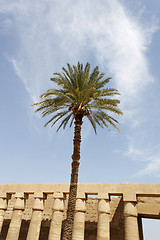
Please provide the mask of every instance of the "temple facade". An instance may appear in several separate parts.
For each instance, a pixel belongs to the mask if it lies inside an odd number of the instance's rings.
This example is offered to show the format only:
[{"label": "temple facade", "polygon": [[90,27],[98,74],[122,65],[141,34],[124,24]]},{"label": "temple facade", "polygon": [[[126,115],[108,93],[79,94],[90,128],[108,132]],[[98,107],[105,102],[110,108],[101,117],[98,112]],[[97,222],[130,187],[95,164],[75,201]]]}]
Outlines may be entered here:
[{"label": "temple facade", "polygon": [[[160,184],[134,184],[130,183],[114,184],[90,184],[80,183],[78,186],[73,234],[73,240],[143,240],[143,235],[142,218],[149,218],[160,219]],[[9,185],[0,185],[0,240],[62,240],[63,228],[65,222],[69,188],[69,184],[11,184]]]}]

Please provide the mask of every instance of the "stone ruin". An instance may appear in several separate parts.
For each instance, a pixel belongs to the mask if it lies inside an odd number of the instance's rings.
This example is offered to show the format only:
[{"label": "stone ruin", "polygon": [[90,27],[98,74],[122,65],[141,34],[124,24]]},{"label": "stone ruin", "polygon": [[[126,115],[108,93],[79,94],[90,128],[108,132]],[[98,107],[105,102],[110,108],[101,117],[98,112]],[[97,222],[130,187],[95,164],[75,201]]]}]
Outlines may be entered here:
[{"label": "stone ruin", "polygon": [[[160,184],[134,184],[130,183],[114,184],[81,184],[78,184],[75,218],[73,233],[73,240],[143,240],[142,218],[147,218],[160,219]],[[13,184],[8,185],[0,185],[0,240],[62,240],[63,228],[66,217],[66,212],[69,188],[69,184]]]}]

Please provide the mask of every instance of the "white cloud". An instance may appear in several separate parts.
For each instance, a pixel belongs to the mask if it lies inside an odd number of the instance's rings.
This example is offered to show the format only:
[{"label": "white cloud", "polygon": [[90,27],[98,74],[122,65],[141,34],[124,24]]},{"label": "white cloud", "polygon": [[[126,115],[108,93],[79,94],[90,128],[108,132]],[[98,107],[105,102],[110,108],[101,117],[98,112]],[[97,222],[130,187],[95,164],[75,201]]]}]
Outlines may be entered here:
[{"label": "white cloud", "polygon": [[137,159],[137,157],[142,157],[142,160],[144,155],[142,151],[136,148],[135,149],[135,145],[134,147],[131,143],[128,148],[128,151],[124,154],[127,156],[132,156],[133,159]]},{"label": "white cloud", "polygon": [[138,172],[137,175],[143,176],[144,175],[153,174],[157,176],[158,177],[160,177],[159,173],[160,171],[160,152],[159,155],[157,154],[149,157],[148,160],[149,162],[146,167]]},{"label": "white cloud", "polygon": [[99,65],[103,71],[107,73],[107,69],[113,78],[112,84],[121,92],[121,107],[125,113],[125,119],[133,119],[132,125],[137,126],[142,119],[135,117],[141,108],[139,101],[142,91],[148,82],[153,81],[153,78],[149,72],[148,61],[146,53],[154,33],[157,29],[157,22],[150,17],[142,24],[143,15],[140,17],[140,12],[133,16],[118,0],[107,1],[89,0],[83,0],[75,1],[71,0],[59,1],[55,0],[51,1],[44,0],[40,1],[37,0],[33,1],[15,0],[11,1],[7,0],[0,2],[0,10],[12,23],[15,28],[17,45],[17,53],[9,57],[14,67],[16,72],[23,82],[25,87],[33,101],[38,99],[39,95],[47,89],[54,86],[49,82],[52,72],[61,71],[61,67],[68,62],[75,64],[79,60],[84,62],[88,61],[95,65]]},{"label": "white cloud", "polygon": [[136,174],[136,176],[142,176],[146,175],[153,174],[158,177],[160,177],[159,173],[160,171],[160,145],[152,146],[148,147],[146,146],[142,148],[142,146],[138,148],[135,144],[130,143],[128,149],[128,150],[125,154],[125,156],[129,156],[132,160],[136,161],[140,161],[144,163],[145,165],[143,169],[139,170]]},{"label": "white cloud", "polygon": [[137,18],[129,15],[123,5],[116,0],[100,2],[98,0],[90,1],[77,1],[67,0],[62,2],[54,1],[26,1],[21,0],[17,1],[1,1],[0,7],[2,12],[10,14],[13,18],[20,42],[18,57],[14,56],[14,64],[20,65],[18,61],[22,62],[21,67],[23,70],[23,76],[28,82],[28,87],[32,89],[31,94],[36,95],[40,93],[32,82],[37,80],[37,86],[41,85],[40,90],[46,86],[47,74],[58,69],[68,61],[74,62],[78,59],[87,60],[92,53],[94,61],[100,65],[105,69],[108,67],[110,72],[113,76],[118,89],[123,94],[121,98],[123,103],[128,99],[132,99],[147,82],[153,80],[148,70],[148,63],[145,54],[153,34],[157,26],[153,23],[150,27],[143,25],[139,21],[139,15]]},{"label": "white cloud", "polygon": [[[0,12],[3,17],[1,34],[10,34],[9,37],[14,39],[16,49],[16,53],[6,53],[6,58],[10,61],[14,68],[16,73],[23,82],[25,88],[31,98],[32,103],[38,101],[40,94],[50,87],[54,87],[49,80],[53,71],[61,71],[61,67],[68,62],[74,64],[79,60],[84,62],[89,61],[93,65],[99,65],[103,71],[112,76],[113,80],[112,84],[121,92],[121,107],[124,111],[125,126],[127,119],[131,128],[137,129],[142,123],[146,124],[143,113],[140,111],[143,107],[143,91],[147,85],[154,80],[149,70],[149,62],[147,56],[147,51],[151,43],[154,34],[158,28],[157,20],[149,14],[147,20],[144,15],[145,9],[132,13],[132,9],[128,10],[121,1],[115,0],[97,1],[99,0],[67,0],[63,1],[55,0],[27,0],[0,0]],[[160,154],[158,148],[146,147],[139,148],[139,145],[131,144],[138,138],[133,131],[130,136],[130,144],[128,149],[127,156],[131,156],[134,160],[143,161],[146,167],[138,172],[139,175],[143,175],[155,173],[158,175],[160,168]],[[83,139],[87,138],[91,128],[87,125],[84,130]]]},{"label": "white cloud", "polygon": [[8,34],[12,26],[12,23],[10,19],[7,18],[3,20],[0,22],[0,34]]}]

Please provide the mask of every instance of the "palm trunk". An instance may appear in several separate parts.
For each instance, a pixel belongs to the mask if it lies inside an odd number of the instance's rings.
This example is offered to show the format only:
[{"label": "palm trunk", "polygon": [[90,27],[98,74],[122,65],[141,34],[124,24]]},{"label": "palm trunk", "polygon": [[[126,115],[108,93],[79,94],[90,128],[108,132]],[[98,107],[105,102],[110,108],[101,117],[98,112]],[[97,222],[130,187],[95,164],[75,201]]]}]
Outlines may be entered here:
[{"label": "palm trunk", "polygon": [[75,117],[75,121],[74,138],[73,142],[74,146],[74,148],[72,158],[73,159],[72,164],[72,169],[70,185],[69,198],[68,203],[67,216],[66,223],[64,227],[64,229],[63,240],[72,240],[72,236],[74,219],[75,208],[76,202],[77,188],[78,178],[78,174],[80,154],[81,133],[82,118],[83,117],[79,115]]}]

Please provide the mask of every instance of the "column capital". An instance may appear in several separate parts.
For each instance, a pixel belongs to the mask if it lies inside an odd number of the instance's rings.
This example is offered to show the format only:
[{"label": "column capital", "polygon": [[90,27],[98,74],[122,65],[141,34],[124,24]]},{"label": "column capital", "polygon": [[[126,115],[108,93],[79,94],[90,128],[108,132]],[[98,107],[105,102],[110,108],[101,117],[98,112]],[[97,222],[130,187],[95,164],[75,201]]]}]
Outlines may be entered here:
[{"label": "column capital", "polygon": [[98,212],[99,214],[102,213],[110,214],[110,207],[109,200],[104,199],[100,199],[98,203]]},{"label": "column capital", "polygon": [[86,203],[85,199],[82,199],[80,198],[76,200],[76,203],[75,212],[86,212]]},{"label": "column capital", "polygon": [[15,196],[16,199],[15,202],[13,209],[16,210],[24,210],[24,192],[16,192],[14,196]]},{"label": "column capital", "polygon": [[6,210],[7,208],[7,193],[5,192],[1,192],[0,195],[0,210]]},{"label": "column capital", "polygon": [[0,192],[0,198],[7,199],[7,193],[5,192]]},{"label": "column capital", "polygon": [[44,196],[43,192],[35,192],[34,195],[34,197],[33,210],[37,210],[42,211],[44,210],[44,201],[43,203]]},{"label": "column capital", "polygon": [[5,198],[0,198],[0,210],[6,210],[7,208],[7,199]]},{"label": "column capital", "polygon": [[60,199],[61,198],[57,198],[54,200],[53,207],[54,212],[55,211],[59,211],[63,212],[64,210],[64,202],[62,198]]},{"label": "column capital", "polygon": [[24,199],[24,192],[16,192],[15,194],[15,198],[19,198]]},{"label": "column capital", "polygon": [[20,198],[17,198],[15,202],[15,204],[13,208],[15,210],[24,210],[24,199]]},{"label": "column capital", "polygon": [[138,215],[137,211],[136,204],[135,202],[127,201],[125,201],[124,204],[124,216],[127,217],[137,217]]}]

